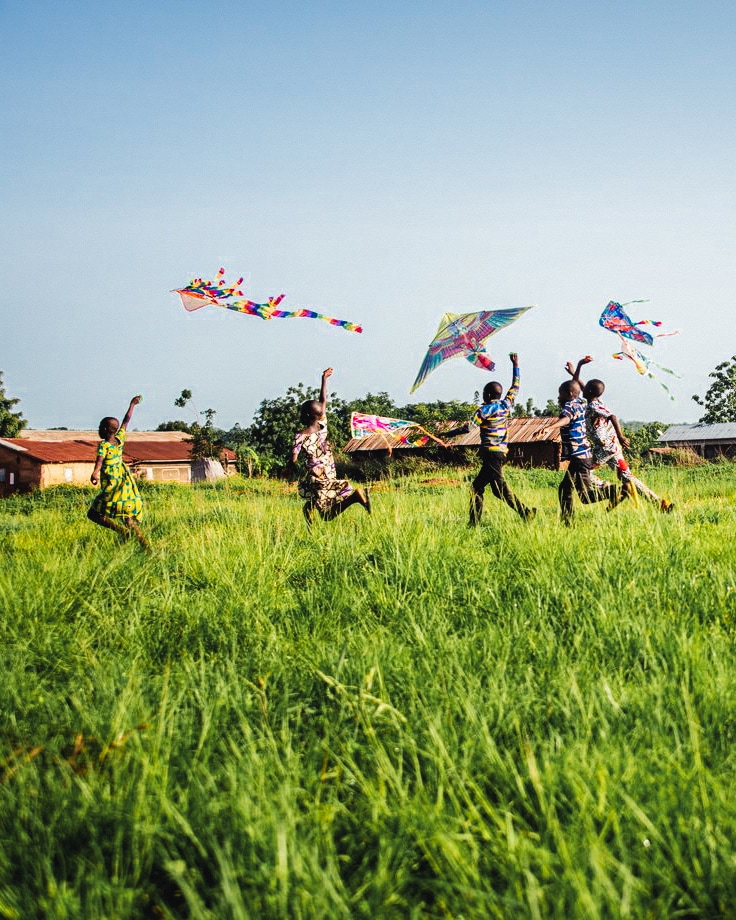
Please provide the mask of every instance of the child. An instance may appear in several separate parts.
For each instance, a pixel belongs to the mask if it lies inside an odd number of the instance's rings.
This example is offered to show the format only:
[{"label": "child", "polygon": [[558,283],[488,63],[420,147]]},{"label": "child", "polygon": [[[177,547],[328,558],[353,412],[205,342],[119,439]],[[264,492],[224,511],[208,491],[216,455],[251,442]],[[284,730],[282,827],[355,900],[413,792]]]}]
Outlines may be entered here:
[{"label": "child", "polygon": [[570,361],[565,367],[575,380],[583,386],[583,395],[587,401],[586,414],[587,432],[592,446],[594,467],[606,465],[615,471],[622,484],[622,497],[630,496],[635,498],[637,491],[659,507],[662,512],[669,513],[674,509],[674,504],[666,499],[661,498],[644,484],[641,480],[634,476],[623,454],[623,447],[629,447],[629,441],[622,432],[618,419],[602,402],[601,398],[606,386],[601,380],[593,379],[584,384],[580,379],[580,370],[583,365],[590,363],[593,359],[589,355],[581,359],[575,369]]},{"label": "child", "polygon": [[558,490],[562,522],[568,526],[573,522],[573,496],[576,491],[583,504],[598,502],[605,499],[609,499],[609,510],[617,505],[621,499],[619,490],[614,485],[606,483],[590,474],[593,468],[592,451],[586,434],[585,413],[585,404],[581,397],[581,388],[578,380],[565,381],[559,388],[558,399],[561,410],[560,417],[551,427],[561,428],[562,446],[562,458],[570,462]]},{"label": "child", "polygon": [[115,531],[125,536],[135,535],[141,545],[147,547],[147,541],[140,531],[138,522],[142,514],[142,501],[134,478],[122,458],[127,426],[131,419],[134,407],[140,403],[142,396],[133,396],[122,423],[113,417],[102,418],[99,428],[100,443],[97,450],[97,459],[90,479],[93,485],[101,484],[101,490],[95,498],[87,515],[92,522]]},{"label": "child", "polygon": [[507,422],[519,389],[520,377],[517,353],[510,353],[513,370],[512,384],[503,400],[501,398],[503,391],[502,385],[495,381],[486,384],[483,391],[483,403],[476,412],[473,422],[480,427],[481,443],[480,453],[482,460],[481,468],[472,485],[469,526],[475,526],[480,522],[483,508],[483,496],[486,485],[490,485],[492,494],[497,498],[502,499],[525,520],[529,520],[535,516],[536,509],[527,507],[517,499],[506,483],[503,476],[503,466],[508,449],[507,444]]},{"label": "child", "polygon": [[334,458],[327,437],[326,407],[327,399],[327,379],[333,374],[333,368],[328,368],[322,373],[320,399],[304,401],[300,409],[300,421],[306,427],[296,435],[288,470],[294,472],[299,453],[303,449],[307,456],[307,474],[298,484],[299,495],[306,500],[303,511],[308,527],[311,523],[315,508],[323,519],[330,520],[343,512],[351,505],[358,502],[370,513],[371,507],[368,493],[354,487],[346,480],[337,479]]}]

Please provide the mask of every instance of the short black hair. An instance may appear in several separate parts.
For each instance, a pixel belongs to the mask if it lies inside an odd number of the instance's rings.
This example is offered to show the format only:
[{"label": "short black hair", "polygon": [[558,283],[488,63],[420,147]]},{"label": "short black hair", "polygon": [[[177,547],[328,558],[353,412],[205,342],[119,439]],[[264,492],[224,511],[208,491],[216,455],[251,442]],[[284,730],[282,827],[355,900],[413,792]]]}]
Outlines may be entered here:
[{"label": "short black hair", "polygon": [[109,425],[113,422],[118,420],[114,417],[106,417],[101,420],[99,425],[98,430],[99,437],[103,439],[107,437]]},{"label": "short black hair", "polygon": [[484,386],[483,393],[483,398],[485,402],[489,402],[493,399],[500,397],[503,392],[503,387],[501,383],[496,381],[491,381]]},{"label": "short black hair", "polygon": [[568,399],[572,398],[575,390],[576,383],[579,390],[579,382],[572,380],[565,380],[559,387],[558,392],[559,396]]},{"label": "short black hair", "polygon": [[307,400],[301,404],[299,414],[300,422],[305,425],[311,424],[318,415],[321,404],[315,400]]},{"label": "short black hair", "polygon": [[588,381],[585,386],[583,392],[587,399],[594,399],[601,396],[605,389],[605,384],[600,380],[595,378]]}]

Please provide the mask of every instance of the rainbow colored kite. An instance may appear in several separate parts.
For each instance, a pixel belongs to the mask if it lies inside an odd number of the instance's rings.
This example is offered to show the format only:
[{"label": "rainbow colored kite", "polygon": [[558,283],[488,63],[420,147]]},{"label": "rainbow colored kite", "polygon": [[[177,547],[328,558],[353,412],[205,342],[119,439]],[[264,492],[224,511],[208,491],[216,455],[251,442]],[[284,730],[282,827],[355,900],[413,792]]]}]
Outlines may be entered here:
[{"label": "rainbow colored kite", "polygon": [[474,365],[492,371],[496,366],[485,351],[484,342],[496,332],[512,323],[533,306],[523,307],[489,311],[489,310],[461,314],[445,313],[441,320],[434,338],[429,347],[410,392],[414,392],[433,370],[446,360],[457,355],[461,355]]},{"label": "rainbow colored kite", "polygon": [[651,346],[654,344],[654,338],[679,334],[678,331],[668,332],[659,332],[653,335],[639,327],[646,325],[658,327],[662,325],[661,321],[645,320],[632,321],[623,308],[633,303],[646,303],[646,300],[637,300],[622,304],[612,301],[605,307],[599,319],[599,324],[605,329],[637,342]]},{"label": "rainbow colored kite", "polygon": [[227,286],[224,279],[225,270],[220,268],[214,281],[197,278],[192,279],[185,288],[174,290],[180,297],[185,310],[192,312],[208,305],[213,305],[244,314],[257,316],[265,320],[276,318],[302,318],[319,319],[352,332],[362,333],[362,327],[346,320],[337,319],[306,308],[289,311],[278,309],[278,305],[284,300],[284,293],[271,298],[265,303],[257,303],[244,298],[243,292],[240,288],[244,278],[239,278],[235,285]]},{"label": "rainbow colored kite", "polygon": [[380,435],[386,443],[390,453],[393,446],[403,445],[412,446],[424,446],[430,439],[447,448],[447,444],[429,433],[423,427],[412,421],[362,413],[352,412],[350,421],[352,438],[357,439],[376,434]]}]

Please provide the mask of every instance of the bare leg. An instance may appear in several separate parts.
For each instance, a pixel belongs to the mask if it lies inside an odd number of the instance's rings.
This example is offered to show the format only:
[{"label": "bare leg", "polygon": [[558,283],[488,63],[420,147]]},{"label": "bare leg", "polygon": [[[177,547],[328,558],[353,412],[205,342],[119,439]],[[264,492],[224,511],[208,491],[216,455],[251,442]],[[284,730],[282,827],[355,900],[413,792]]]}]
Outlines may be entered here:
[{"label": "bare leg", "polygon": [[132,518],[127,518],[126,522],[130,530],[138,541],[141,547],[147,550],[150,549],[150,545],[147,539],[142,532],[139,525],[136,520]]},{"label": "bare leg", "polygon": [[343,513],[347,508],[356,503],[359,503],[369,511],[370,505],[368,498],[360,489],[357,489],[346,497],[337,501],[329,510],[321,513],[324,520],[331,520]]},{"label": "bare leg", "polygon": [[90,509],[87,515],[88,519],[98,525],[110,529],[127,538],[131,535],[129,528],[94,510]]}]

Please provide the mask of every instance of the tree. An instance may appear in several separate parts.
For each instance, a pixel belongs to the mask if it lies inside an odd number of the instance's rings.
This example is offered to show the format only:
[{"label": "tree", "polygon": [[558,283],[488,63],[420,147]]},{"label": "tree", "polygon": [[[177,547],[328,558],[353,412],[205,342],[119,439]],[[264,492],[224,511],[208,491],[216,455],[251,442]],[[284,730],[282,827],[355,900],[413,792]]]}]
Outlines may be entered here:
[{"label": "tree", "polygon": [[191,424],[181,420],[170,420],[159,424],[156,429],[156,431],[175,431],[187,433],[190,433]]},{"label": "tree", "polygon": [[728,361],[721,362],[708,376],[714,380],[703,398],[694,394],[692,398],[695,402],[706,410],[703,416],[698,420],[702,423],[711,424],[736,421],[736,354]]},{"label": "tree", "polygon": [[[300,426],[299,413],[302,402],[319,398],[319,390],[315,388],[307,388],[301,381],[298,385],[289,387],[284,396],[262,401],[247,432],[248,444],[255,449],[263,461],[285,464],[289,457],[294,441],[294,436]],[[333,393],[328,395],[327,410],[328,434],[331,443],[336,447],[340,446],[349,438],[349,419],[350,413],[347,403]]]},{"label": "tree", "polygon": [[14,407],[21,401],[17,398],[12,398],[6,395],[5,389],[2,379],[3,375],[0,371],[0,437],[6,437],[11,438],[16,436],[27,425],[27,421],[23,418],[22,413],[13,411]]},{"label": "tree", "polygon": [[659,443],[658,439],[667,426],[663,423],[655,421],[641,424],[634,429],[624,425],[624,432],[629,439],[630,444],[628,449],[631,455],[641,459],[649,449],[655,446]]},{"label": "tree", "polygon": [[[213,423],[216,410],[209,408],[197,414],[204,416],[205,420],[204,426],[197,421],[185,426],[184,430],[191,435],[186,441],[191,444],[190,455],[192,460],[212,459],[221,460],[223,447],[222,432],[215,428]],[[183,389],[179,397],[174,401],[174,405],[179,408],[183,408],[191,401],[195,409],[192,391],[188,389]],[[157,430],[173,430],[164,426],[172,423],[162,423]]]}]

